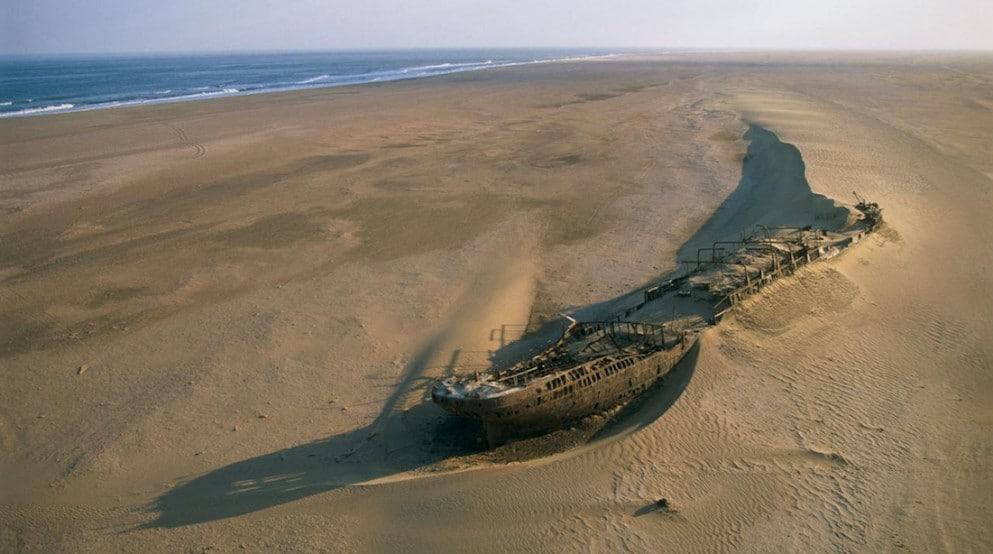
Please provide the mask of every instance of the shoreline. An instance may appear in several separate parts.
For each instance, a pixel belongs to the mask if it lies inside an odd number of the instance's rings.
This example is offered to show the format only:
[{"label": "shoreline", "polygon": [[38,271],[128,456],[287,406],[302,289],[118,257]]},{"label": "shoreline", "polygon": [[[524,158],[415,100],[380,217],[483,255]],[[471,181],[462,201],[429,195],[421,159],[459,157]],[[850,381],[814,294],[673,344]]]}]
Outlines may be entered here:
[{"label": "shoreline", "polygon": [[[844,63],[856,66],[889,65],[903,66],[920,64],[973,63],[984,65],[993,63],[993,52],[977,50],[930,51],[896,50],[857,50],[829,51],[815,50],[807,52],[766,50],[659,49],[652,51],[626,51],[622,49],[617,52],[503,63],[471,62],[472,67],[455,67],[451,70],[428,74],[385,78],[371,78],[355,81],[311,84],[304,81],[285,86],[247,90],[228,90],[218,84],[219,91],[208,91],[173,97],[140,99],[81,105],[74,104],[72,99],[52,100],[58,104],[28,109],[32,111],[0,112],[0,120],[22,120],[48,116],[156,106],[289,93],[303,93],[328,89],[346,89],[351,87],[422,81],[434,78],[519,67],[609,61],[685,64],[709,63],[805,65],[814,67]],[[131,56],[120,56],[127,60]],[[463,63],[452,63],[457,66]]]},{"label": "shoreline", "polygon": [[[371,73],[340,76],[349,80],[345,82],[315,83],[313,79],[330,78],[328,74],[284,86],[278,86],[248,90],[241,90],[233,86],[224,87],[217,91],[207,91],[163,98],[148,98],[83,105],[73,104],[70,98],[57,104],[11,112],[0,112],[0,119],[19,119],[44,116],[158,105],[291,92],[306,91],[419,80],[473,72],[506,68],[561,63],[571,63],[614,59],[631,53],[618,52],[613,53],[495,63],[490,60],[483,62],[461,63],[443,63],[452,68],[433,73],[409,75],[400,74],[386,78],[375,76],[376,72]],[[399,71],[405,72],[411,69],[420,69],[416,68],[403,68]],[[10,101],[4,101],[8,106]]]}]

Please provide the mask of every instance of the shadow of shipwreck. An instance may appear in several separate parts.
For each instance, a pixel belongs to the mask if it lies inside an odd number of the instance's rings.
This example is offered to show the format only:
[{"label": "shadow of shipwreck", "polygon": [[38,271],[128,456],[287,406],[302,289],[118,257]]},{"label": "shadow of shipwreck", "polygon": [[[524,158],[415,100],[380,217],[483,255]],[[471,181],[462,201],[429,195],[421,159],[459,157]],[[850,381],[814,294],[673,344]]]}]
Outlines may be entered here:
[{"label": "shadow of shipwreck", "polygon": [[[457,418],[424,401],[407,410],[397,411],[409,394],[423,394],[426,364],[442,343],[441,334],[427,344],[406,368],[404,376],[376,419],[368,425],[344,433],[230,464],[184,482],[155,499],[147,508],[158,516],[140,528],[170,528],[239,516],[342,487],[416,469],[455,456],[481,451],[481,427],[475,422]],[[795,226],[811,218],[834,222],[843,217],[831,200],[811,192],[800,153],[793,145],[782,143],[773,133],[751,124],[744,138],[750,141],[739,185],[712,216],[679,250],[679,260],[693,259],[698,248],[751,231],[757,224],[769,226]],[[598,440],[636,430],[651,423],[673,406],[691,381],[699,354],[698,343],[665,379],[622,409],[590,440]],[[563,323],[551,320],[523,336],[505,343],[491,358],[494,363],[505,364],[524,357],[561,333]],[[618,298],[569,310],[580,320],[604,319],[633,298],[640,299],[646,287],[680,275],[678,269]],[[671,306],[683,316],[692,313],[700,307]],[[459,357],[457,352],[451,356],[453,366]],[[505,338],[508,329],[496,330]]]},{"label": "shadow of shipwreck", "polygon": [[408,395],[423,392],[423,371],[443,341],[443,331],[430,340],[408,364],[399,384],[385,402],[377,418],[363,427],[308,443],[287,448],[227,465],[181,483],[158,497],[145,510],[157,513],[157,517],[138,528],[171,528],[229,518],[254,512],[338,488],[416,469],[450,457],[473,453],[482,449],[481,426],[476,422],[456,417],[423,401],[406,410],[397,409]]},{"label": "shadow of shipwreck", "polygon": [[[139,528],[173,528],[243,515],[342,487],[412,470],[452,456],[470,453],[479,449],[476,439],[481,433],[473,423],[442,415],[428,434],[448,438],[445,442],[421,449],[418,456],[407,456],[379,442],[371,425],[309,443],[284,449],[227,465],[181,484],[158,497],[147,509],[158,512],[157,518]],[[429,411],[435,416],[436,407],[427,404],[421,404],[399,415],[422,416]],[[406,445],[398,445],[396,450],[403,450]]]}]

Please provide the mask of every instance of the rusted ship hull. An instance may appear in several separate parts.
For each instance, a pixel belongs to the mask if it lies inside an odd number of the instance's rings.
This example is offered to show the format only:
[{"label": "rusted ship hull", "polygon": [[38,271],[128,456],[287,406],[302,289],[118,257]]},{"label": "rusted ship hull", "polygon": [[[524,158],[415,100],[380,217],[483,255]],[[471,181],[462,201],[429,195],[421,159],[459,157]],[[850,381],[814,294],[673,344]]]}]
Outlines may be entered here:
[{"label": "rusted ship hull", "polygon": [[598,413],[630,401],[667,375],[697,342],[697,333],[691,333],[669,349],[656,351],[641,359],[619,360],[616,365],[595,368],[581,367],[550,379],[540,380],[498,396],[484,398],[454,397],[437,388],[432,391],[432,400],[446,410],[457,415],[480,420],[483,424],[491,447],[502,443],[507,436],[551,430],[594,413]]},{"label": "rusted ship hull", "polygon": [[[559,340],[531,358],[504,369],[492,368],[486,372],[462,373],[438,380],[432,389],[432,401],[451,413],[483,421],[491,445],[500,443],[506,435],[551,430],[583,417],[627,402],[669,373],[694,345],[702,329],[716,324],[740,301],[778,279],[792,274],[805,264],[832,257],[856,243],[882,223],[882,208],[856,195],[859,217],[840,230],[756,225],[756,231],[737,240],[720,240],[697,250],[696,260],[680,260],[690,268],[689,273],[644,290],[644,301],[619,308],[608,321],[580,322],[565,314],[570,323]],[[667,300],[675,313],[675,298],[685,298],[697,315],[663,321],[665,316],[648,307]]]}]

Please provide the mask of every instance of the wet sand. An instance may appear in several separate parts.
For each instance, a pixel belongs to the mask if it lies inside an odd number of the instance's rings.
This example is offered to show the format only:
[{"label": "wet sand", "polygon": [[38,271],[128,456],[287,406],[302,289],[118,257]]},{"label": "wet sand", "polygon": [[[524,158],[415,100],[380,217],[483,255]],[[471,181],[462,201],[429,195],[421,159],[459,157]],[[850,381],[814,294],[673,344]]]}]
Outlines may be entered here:
[{"label": "wet sand", "polygon": [[[988,244],[993,168],[993,60],[977,57],[779,56],[752,55],[672,56],[511,68],[427,80],[2,121],[0,129],[0,466],[0,542],[5,550],[342,550],[465,549],[638,550],[987,550],[993,540],[985,499],[989,493],[991,350],[991,251],[960,246]],[[425,384],[455,367],[473,367],[510,345],[522,330],[568,309],[592,314],[675,269],[680,249],[759,217],[817,220],[822,211],[785,196],[799,174],[813,193],[850,203],[853,188],[884,206],[887,228],[855,250],[768,288],[703,337],[700,348],[660,387],[588,440],[581,430],[511,446],[496,456],[480,455],[475,430],[424,401]],[[744,201],[738,217],[725,209],[753,173],[744,170],[749,122],[775,133],[784,145],[761,175],[784,185]],[[674,504],[669,514],[644,509],[662,495]]]}]

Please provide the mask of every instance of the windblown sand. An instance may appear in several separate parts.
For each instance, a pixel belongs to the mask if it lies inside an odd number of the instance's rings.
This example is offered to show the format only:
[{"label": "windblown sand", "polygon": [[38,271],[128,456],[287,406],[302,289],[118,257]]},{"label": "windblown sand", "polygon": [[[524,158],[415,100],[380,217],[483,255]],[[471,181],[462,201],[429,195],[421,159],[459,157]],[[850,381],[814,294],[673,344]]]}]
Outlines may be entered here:
[{"label": "windblown sand", "polygon": [[[993,276],[993,60],[988,57],[698,54],[510,68],[417,81],[0,121],[0,551],[538,550],[985,551],[993,549],[991,456],[993,452]],[[761,175],[803,171],[813,192],[848,203],[853,189],[884,206],[885,228],[844,255],[771,286],[701,338],[701,347],[660,387],[589,439],[569,431],[480,454],[476,431],[425,401],[425,385],[457,367],[478,368],[531,324],[567,310],[595,310],[674,269],[682,245],[723,219],[719,207],[740,185],[748,124],[760,125],[799,150],[803,163],[771,164]],[[796,212],[795,199],[765,193],[746,205],[764,213]],[[671,501],[669,513],[647,509],[659,496]]]}]

